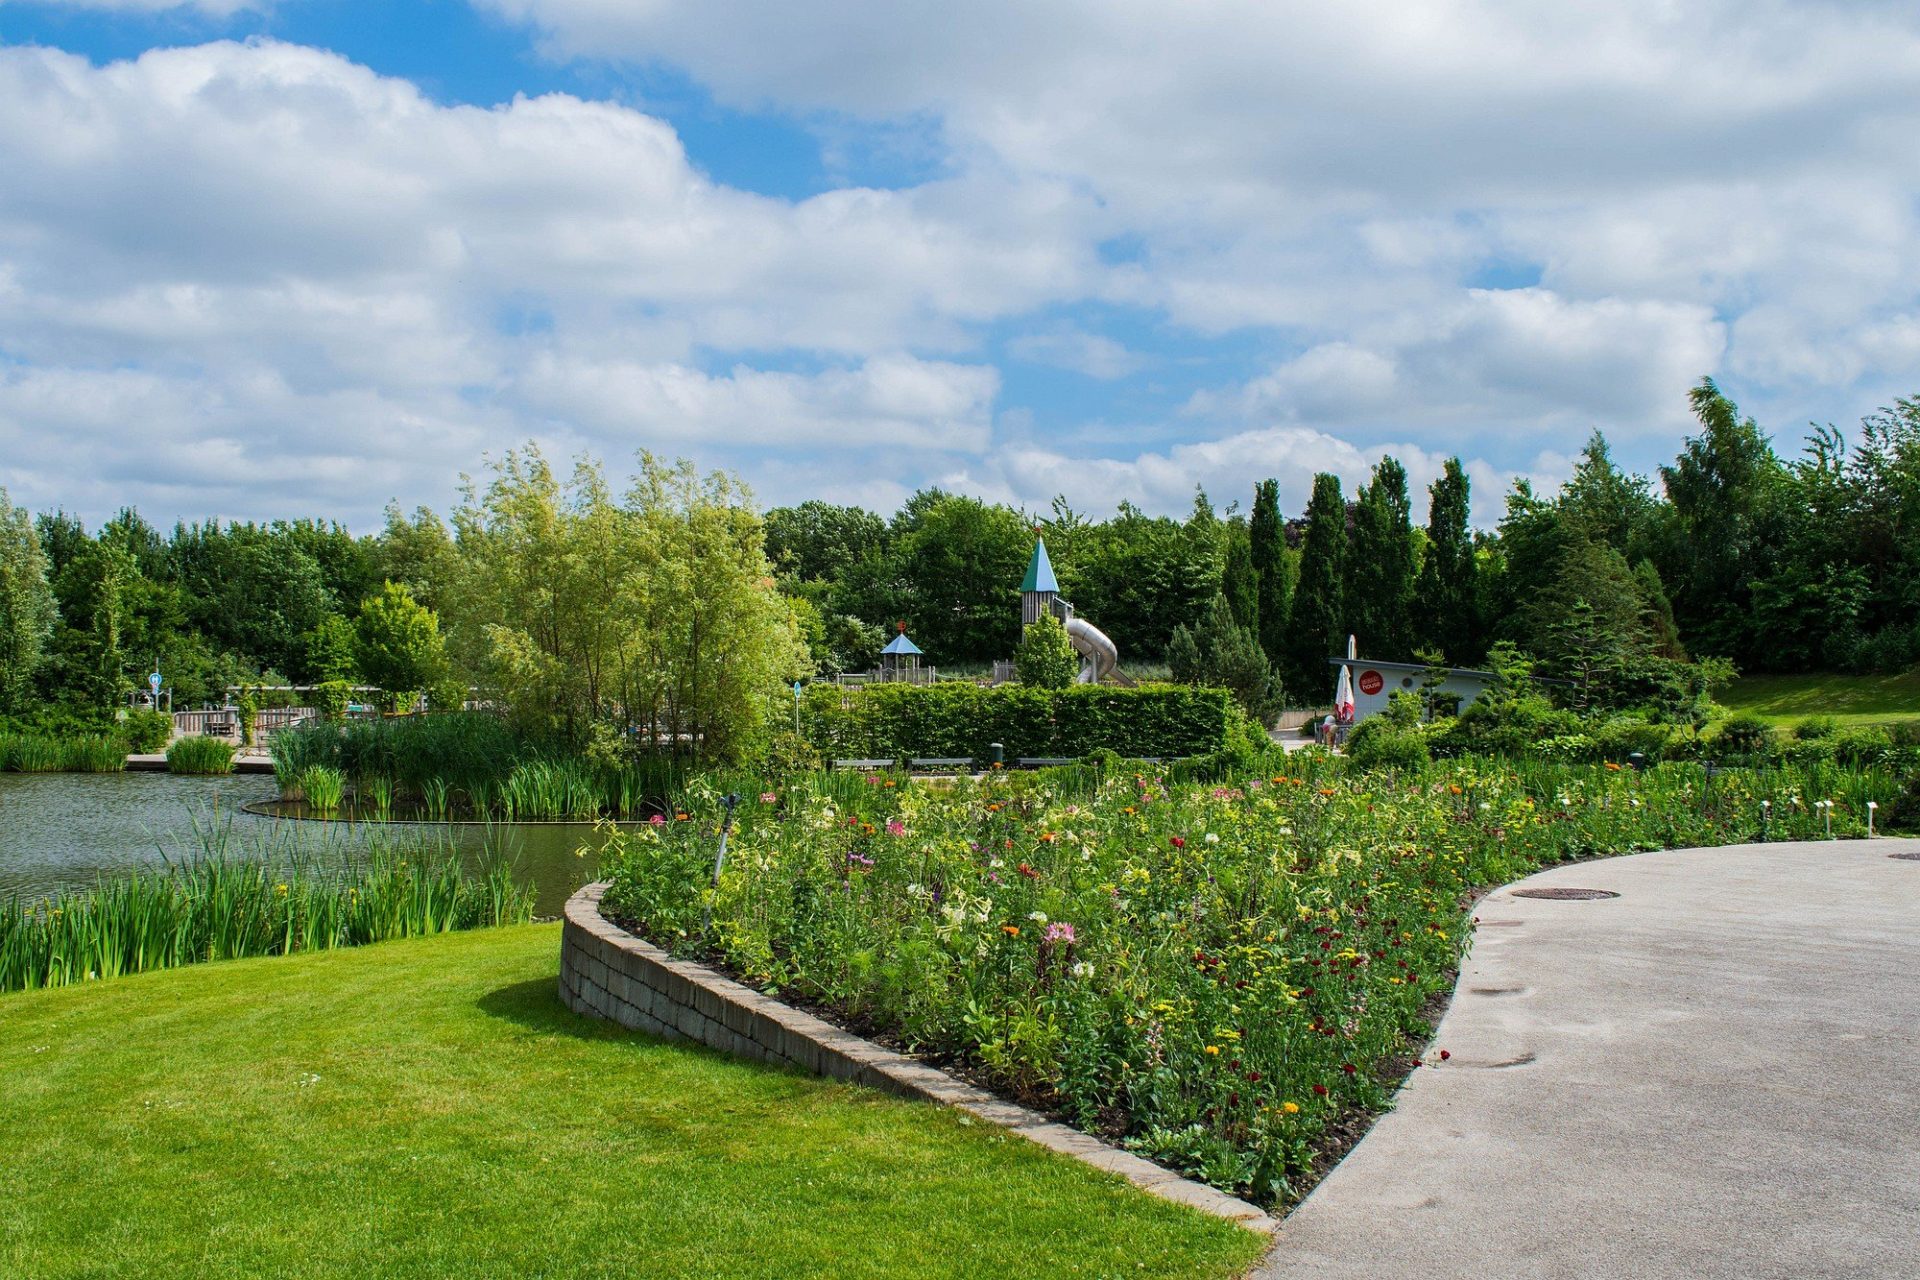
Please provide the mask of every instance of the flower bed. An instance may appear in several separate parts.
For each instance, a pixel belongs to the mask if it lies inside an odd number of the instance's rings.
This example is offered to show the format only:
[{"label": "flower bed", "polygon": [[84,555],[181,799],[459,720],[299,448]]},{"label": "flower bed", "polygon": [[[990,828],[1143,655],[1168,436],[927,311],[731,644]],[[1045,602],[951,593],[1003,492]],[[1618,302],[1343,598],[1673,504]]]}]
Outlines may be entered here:
[{"label": "flower bed", "polygon": [[931,788],[892,778],[811,777],[746,799],[717,891],[709,892],[718,796],[696,790],[680,819],[612,839],[602,857],[612,880],[605,907],[678,954],[715,959],[748,981],[970,1070],[1020,1100],[1048,1108],[1182,1171],[1267,1204],[1297,1195],[1351,1118],[1380,1109],[1425,1039],[1469,935],[1472,891],[1572,857],[1757,839],[1811,838],[1825,831],[1817,801],[1832,799],[1835,834],[1860,834],[1867,802],[1899,788],[1887,774],[1830,767],[1712,774],[1688,764],[1650,770],[1454,761],[1413,776],[1361,773],[1309,754],[1232,785],[1166,784],[1151,774],[998,777]]}]

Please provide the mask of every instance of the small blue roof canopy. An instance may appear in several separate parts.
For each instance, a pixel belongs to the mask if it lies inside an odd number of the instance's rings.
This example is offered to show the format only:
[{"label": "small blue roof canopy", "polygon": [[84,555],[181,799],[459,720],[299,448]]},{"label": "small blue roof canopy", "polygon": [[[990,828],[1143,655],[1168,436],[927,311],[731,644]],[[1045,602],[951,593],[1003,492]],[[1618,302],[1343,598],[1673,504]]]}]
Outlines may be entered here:
[{"label": "small blue roof canopy", "polygon": [[882,649],[883,654],[896,655],[921,655],[922,651],[902,631]]},{"label": "small blue roof canopy", "polygon": [[1059,586],[1050,562],[1043,540],[1037,540],[1024,578],[1020,588],[1022,593],[1058,593]]}]

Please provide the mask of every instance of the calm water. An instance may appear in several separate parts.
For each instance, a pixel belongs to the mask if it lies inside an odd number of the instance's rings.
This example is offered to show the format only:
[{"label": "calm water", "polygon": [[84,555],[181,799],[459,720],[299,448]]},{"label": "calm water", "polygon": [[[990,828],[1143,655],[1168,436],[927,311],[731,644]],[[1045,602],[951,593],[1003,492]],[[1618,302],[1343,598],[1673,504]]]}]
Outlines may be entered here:
[{"label": "calm water", "polygon": [[[152,866],[199,848],[194,827],[224,822],[232,823],[232,848],[261,853],[269,840],[319,855],[366,848],[369,830],[392,836],[423,835],[430,839],[450,838],[463,853],[476,860],[483,851],[487,829],[475,824],[388,823],[371,828],[344,823],[285,820],[242,812],[243,805],[271,800],[278,791],[274,779],[266,774],[196,779],[159,773],[0,775],[0,899],[16,892],[29,899],[64,888],[89,887],[99,878],[142,865]],[[495,839],[513,861],[518,877],[537,886],[539,915],[556,915],[572,891],[592,878],[597,866],[598,835],[590,825],[559,824],[494,827]]]}]

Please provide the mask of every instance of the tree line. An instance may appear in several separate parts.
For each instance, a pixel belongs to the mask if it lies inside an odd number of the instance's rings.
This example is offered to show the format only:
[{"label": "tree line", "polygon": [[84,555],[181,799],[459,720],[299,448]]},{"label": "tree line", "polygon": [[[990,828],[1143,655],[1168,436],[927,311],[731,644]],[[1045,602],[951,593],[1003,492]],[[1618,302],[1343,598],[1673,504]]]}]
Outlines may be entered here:
[{"label": "tree line", "polygon": [[1690,393],[1698,428],[1656,478],[1623,472],[1595,432],[1566,484],[1550,495],[1517,483],[1496,528],[1473,529],[1469,477],[1455,458],[1421,495],[1390,456],[1349,496],[1335,475],[1316,475],[1304,511],[1285,513],[1273,478],[1222,510],[1202,491],[1184,518],[1151,516],[1128,504],[1097,520],[1058,499],[1038,514],[928,488],[890,515],[812,500],[758,514],[738,482],[645,457],[621,494],[590,461],[562,479],[534,449],[505,454],[450,514],[389,508],[383,530],[360,535],[325,520],[181,523],[165,534],[128,509],[93,531],[61,511],[35,516],[0,497],[0,715],[116,707],[157,662],[181,706],[220,700],[231,686],[355,681],[406,692],[441,683],[510,693],[533,717],[577,736],[590,724],[673,725],[683,734],[807,671],[865,670],[899,622],[937,665],[965,671],[1013,654],[1020,641],[1018,587],[1036,532],[1045,537],[1065,596],[1120,646],[1123,668],[1233,687],[1250,706],[1325,703],[1332,686],[1327,662],[1354,633],[1366,658],[1474,665],[1510,644],[1587,699],[1616,699],[1735,668],[1745,671],[1901,670],[1920,659],[1920,397],[1869,415],[1852,438],[1821,426],[1789,457],[1709,381]]}]

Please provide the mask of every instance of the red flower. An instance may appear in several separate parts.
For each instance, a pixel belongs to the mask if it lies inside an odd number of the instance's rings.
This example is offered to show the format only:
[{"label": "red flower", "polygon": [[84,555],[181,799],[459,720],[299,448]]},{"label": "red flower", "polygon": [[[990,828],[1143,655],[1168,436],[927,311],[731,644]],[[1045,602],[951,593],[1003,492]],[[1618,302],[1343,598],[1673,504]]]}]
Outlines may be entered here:
[{"label": "red flower", "polygon": [[1450,1059],[1450,1052],[1445,1049],[1441,1049],[1438,1055],[1441,1061],[1446,1061]]},{"label": "red flower", "polygon": [[1356,1074],[1357,1069],[1352,1063],[1343,1063],[1340,1069],[1350,1077]]},{"label": "red flower", "polygon": [[1041,874],[1024,861],[1018,864],[1017,871],[1024,877],[1031,879],[1038,879]]},{"label": "red flower", "polygon": [[1184,837],[1174,836],[1170,842],[1174,849],[1184,848],[1185,842]]},{"label": "red flower", "polygon": [[1328,1091],[1324,1085],[1317,1083],[1312,1086],[1312,1090],[1315,1095],[1321,1097],[1327,1097]]}]

